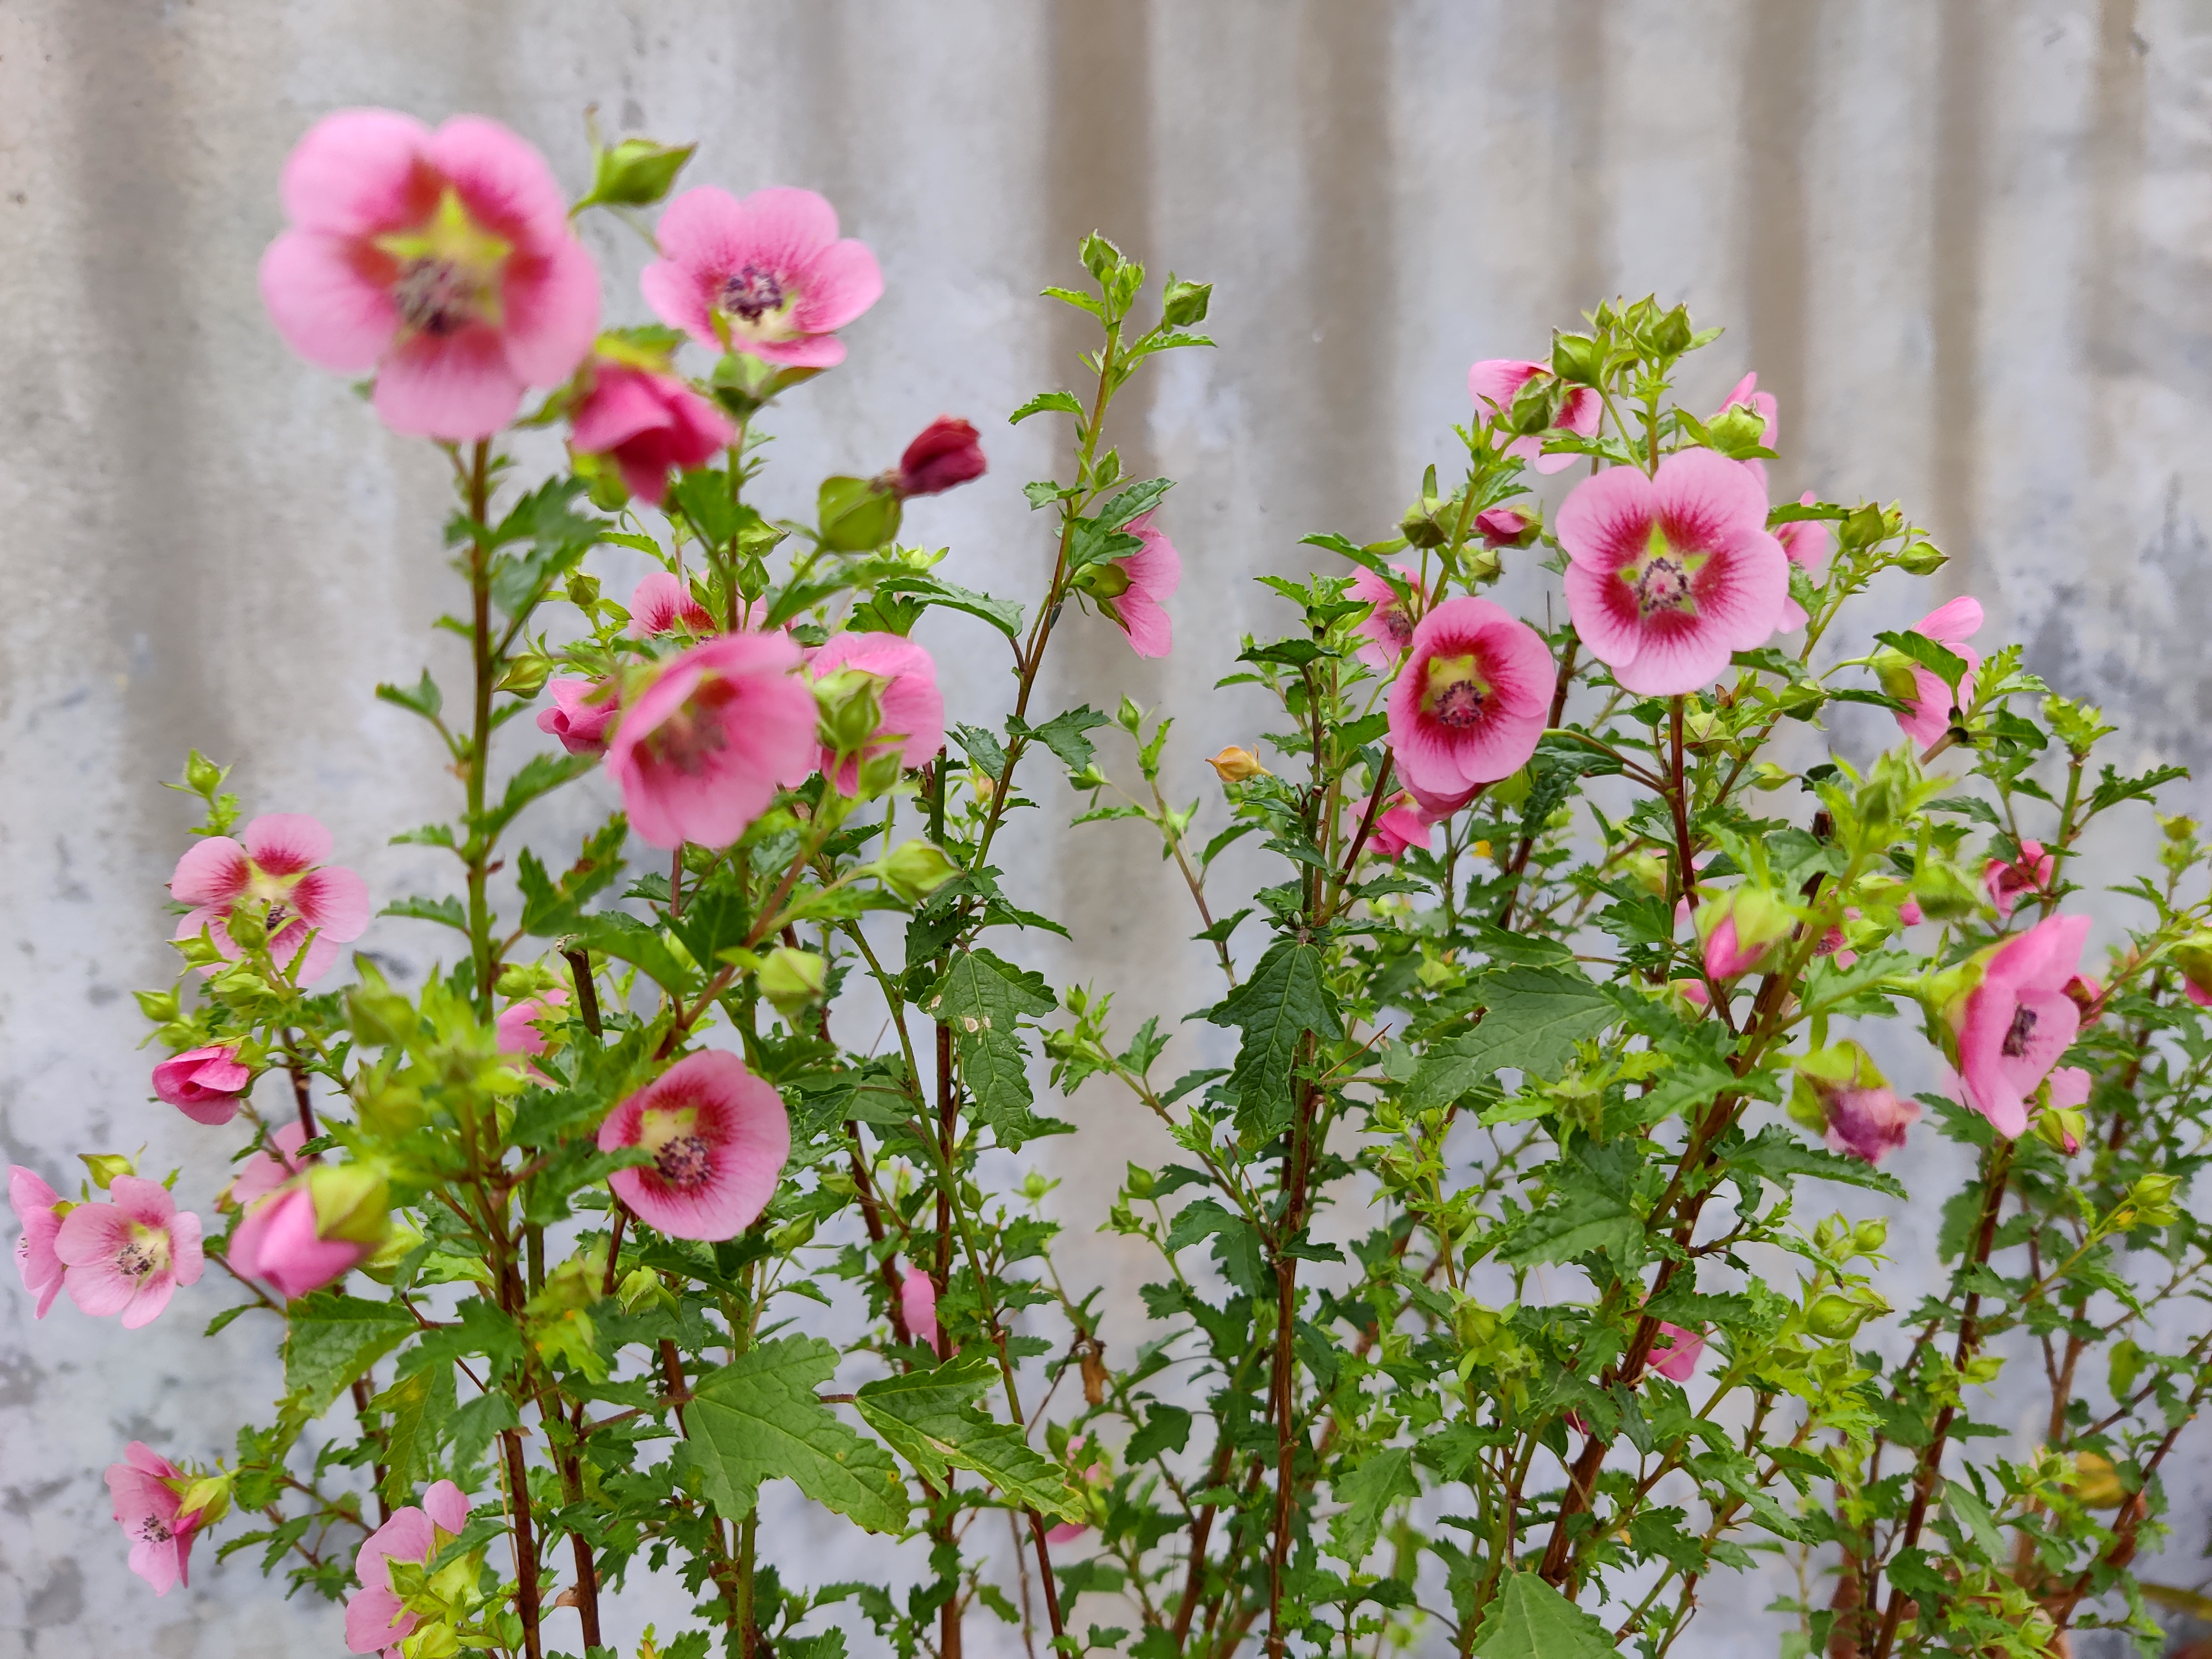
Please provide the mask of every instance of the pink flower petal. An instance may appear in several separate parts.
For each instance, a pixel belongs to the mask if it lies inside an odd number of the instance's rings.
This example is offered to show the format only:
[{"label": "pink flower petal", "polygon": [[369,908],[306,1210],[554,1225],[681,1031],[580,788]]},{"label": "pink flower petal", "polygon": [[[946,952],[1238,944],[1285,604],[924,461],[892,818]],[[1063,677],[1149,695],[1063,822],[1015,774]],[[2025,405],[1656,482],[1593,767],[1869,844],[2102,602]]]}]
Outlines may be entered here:
[{"label": "pink flower petal", "polygon": [[691,1055],[617,1107],[602,1125],[597,1142],[603,1152],[641,1142],[647,1113],[691,1112],[683,1182],[672,1178],[672,1161],[618,1170],[608,1178],[615,1192],[643,1221],[672,1237],[712,1241],[732,1237],[762,1213],[775,1189],[789,1153],[789,1118],[775,1088],[750,1073],[738,1056],[711,1049]]},{"label": "pink flower petal", "polygon": [[534,252],[569,240],[565,196],[542,155],[530,143],[501,124],[480,116],[459,115],[445,120],[425,146],[427,161],[453,186],[471,219]]},{"label": "pink flower petal", "polygon": [[254,818],[246,828],[244,839],[246,854],[259,868],[274,875],[299,874],[328,860],[332,846],[331,833],[315,818],[307,814],[269,814]]},{"label": "pink flower petal", "polygon": [[418,120],[396,112],[375,107],[340,110],[323,118],[303,137],[285,162],[280,188],[285,212],[291,222],[305,229],[340,237],[360,237],[422,220],[436,206],[436,181],[422,165],[431,134]]},{"label": "pink flower petal", "polygon": [[884,283],[877,258],[866,244],[848,238],[821,250],[811,261],[804,276],[799,301],[794,308],[793,322],[811,334],[824,334],[843,327],[867,311],[881,297]]},{"label": "pink flower petal", "polygon": [[540,258],[512,260],[501,283],[501,332],[507,366],[514,377],[532,386],[554,386],[568,380],[588,354],[599,327],[600,278],[591,256],[580,243],[565,235]]},{"label": "pink flower petal", "polygon": [[369,895],[365,883],[356,872],[344,866],[325,866],[302,878],[292,890],[290,898],[304,921],[332,943],[348,943],[360,937],[370,921]]},{"label": "pink flower petal", "polygon": [[169,884],[172,896],[180,903],[198,907],[227,904],[243,893],[252,878],[244,848],[227,836],[198,840],[180,857]]},{"label": "pink flower petal", "polygon": [[337,237],[295,229],[278,236],[264,253],[258,275],[261,296],[280,335],[291,349],[316,367],[356,376],[373,369],[399,330],[401,319],[392,293],[389,273],[381,261],[364,258],[352,246]]},{"label": "pink flower petal", "polygon": [[396,433],[466,442],[489,437],[508,423],[518,411],[526,384],[509,364],[500,333],[477,323],[445,337],[422,332],[410,337],[385,359],[375,384],[374,404],[380,417]]}]

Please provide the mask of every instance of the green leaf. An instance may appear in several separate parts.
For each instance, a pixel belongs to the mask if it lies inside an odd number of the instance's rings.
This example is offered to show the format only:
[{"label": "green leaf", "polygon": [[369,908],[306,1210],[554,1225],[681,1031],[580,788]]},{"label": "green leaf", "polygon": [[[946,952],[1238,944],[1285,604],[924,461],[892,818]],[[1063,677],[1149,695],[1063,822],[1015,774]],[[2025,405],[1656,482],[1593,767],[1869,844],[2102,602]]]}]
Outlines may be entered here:
[{"label": "green leaf", "polygon": [[483,813],[472,827],[477,835],[487,841],[495,837],[527,805],[562,785],[587,774],[599,765],[599,757],[590,754],[534,755],[510,780],[499,804]]},{"label": "green leaf", "polygon": [[411,896],[394,901],[378,914],[384,916],[398,916],[440,923],[467,933],[468,923],[465,911],[459,897],[448,896],[439,899]]},{"label": "green leaf", "polygon": [[1747,1166],[1778,1186],[1786,1185],[1790,1177],[1804,1176],[1871,1188],[1900,1199],[1907,1197],[1905,1188],[1893,1176],[1882,1173],[1864,1161],[1807,1146],[1780,1125],[1770,1125],[1752,1139],[1721,1152],[1722,1161],[1729,1167]]},{"label": "green leaf", "polygon": [[1632,1255],[1642,1243],[1644,1228],[1624,1194],[1600,1188],[1579,1187],[1563,1194],[1559,1204],[1526,1218],[1514,1231],[1501,1254],[1505,1261],[1519,1266],[1570,1261],[1596,1250],[1624,1260]]},{"label": "green leaf", "polygon": [[1042,725],[1032,727],[1023,726],[1010,718],[1009,729],[1042,742],[1073,771],[1080,772],[1089,767],[1095,755],[1095,745],[1084,735],[1088,730],[1110,724],[1109,716],[1086,704],[1056,715]]},{"label": "green leaf", "polygon": [[1604,1624],[1572,1603],[1534,1572],[1516,1571],[1508,1574],[1490,1606],[1471,1650],[1476,1659],[1613,1659],[1618,1652]]},{"label": "green leaf", "polygon": [[1932,672],[1956,695],[1962,678],[1970,672],[1967,662],[1936,641],[1916,631],[1876,633],[1875,639]]},{"label": "green leaf", "polygon": [[502,1391],[477,1396],[454,1410],[446,1426],[450,1438],[453,1462],[457,1472],[471,1469],[481,1461],[495,1437],[501,1431],[520,1427],[520,1419],[513,1400]]},{"label": "green leaf", "polygon": [[1330,1517],[1328,1553],[1356,1568],[1373,1549],[1387,1511],[1395,1502],[1419,1497],[1419,1483],[1413,1470],[1411,1449],[1402,1447],[1387,1447],[1375,1452],[1332,1483],[1335,1498],[1347,1507]]},{"label": "green leaf", "polygon": [[1083,405],[1073,393],[1063,390],[1038,394],[1010,415],[1009,424],[1018,424],[1035,414],[1048,411],[1066,412],[1080,417],[1084,413]]},{"label": "green leaf", "polygon": [[1943,1482],[1943,1500],[1948,1510],[1971,1535],[1987,1562],[1996,1563],[2005,1560],[2008,1553],[1990,1510],[1970,1486],[1958,1480],[1952,1480]]},{"label": "green leaf", "polygon": [[908,592],[917,596],[923,605],[957,610],[990,623],[1011,639],[1018,638],[1022,626],[1022,607],[1017,603],[980,592],[925,573],[913,572],[890,576],[874,584],[879,592]]},{"label": "green leaf", "polygon": [[662,987],[680,995],[686,993],[695,976],[682,966],[659,930],[622,911],[595,912],[581,919],[575,936],[588,947],[635,965]]},{"label": "green leaf", "polygon": [[431,1447],[440,1427],[453,1416],[453,1371],[449,1365],[420,1370],[398,1380],[369,1401],[372,1408],[386,1414],[382,1458],[386,1469],[381,1492],[387,1502],[397,1507],[410,1497],[430,1465]]},{"label": "green leaf", "polygon": [[997,1378],[997,1367],[981,1353],[958,1357],[932,1370],[910,1372],[862,1385],[855,1406],[864,1420],[932,1482],[942,1485],[949,1465],[979,1474],[1012,1503],[1070,1521],[1082,1515],[1080,1497],[1068,1486],[1064,1468],[1029,1445],[1018,1430],[987,1416],[970,1403]]},{"label": "green leaf", "polygon": [[947,970],[921,1000],[930,1017],[952,1030],[963,1077],[983,1119],[1003,1147],[1011,1152],[1043,1130],[1031,1111],[1034,1097],[1027,1072],[1027,1051],[1018,1032],[1018,1018],[1051,1012],[1058,1001],[1039,975],[1014,969],[988,951],[977,950],[956,955]]},{"label": "green leaf", "polygon": [[1333,1039],[1341,1035],[1341,1027],[1322,979],[1322,953],[1317,945],[1285,939],[1272,945],[1247,981],[1206,1013],[1211,1024],[1240,1030],[1243,1037],[1229,1085],[1236,1094],[1238,1131],[1249,1144],[1262,1144],[1287,1127],[1294,1115],[1289,1087],[1301,1040],[1310,1032]]},{"label": "green leaf", "polygon": [[1481,1022],[1471,1031],[1430,1048],[1407,1091],[1407,1105],[1416,1110],[1445,1105],[1469,1092],[1500,1069],[1518,1069],[1532,1078],[1553,1079],[1572,1056],[1576,1042],[1596,1036],[1620,1018],[1619,1009],[1601,988],[1577,970],[1515,965],[1482,975],[1476,984],[1486,1007]]},{"label": "green leaf", "polygon": [[374,694],[377,698],[408,709],[428,720],[435,720],[442,710],[442,696],[440,689],[426,668],[418,684],[411,689],[388,683],[377,684]]},{"label": "green leaf", "polygon": [[552,937],[569,931],[576,926],[581,904],[612,883],[623,867],[622,850],[629,835],[626,817],[617,812],[585,842],[576,862],[555,882],[533,853],[524,848],[517,856],[518,878],[524,899],[522,924],[526,931],[536,937]]},{"label": "green leaf", "polygon": [[1145,1423],[1127,1442],[1121,1454],[1124,1465],[1133,1466],[1168,1452],[1181,1451],[1187,1445],[1193,1419],[1191,1412],[1182,1407],[1156,1402],[1149,1407]]},{"label": "green leaf", "polygon": [[993,732],[970,725],[957,724],[951,727],[951,733],[973,762],[994,778],[1004,775],[1006,758],[1005,750]]},{"label": "green leaf", "polygon": [[856,1434],[816,1398],[816,1390],[835,1373],[838,1358],[835,1346],[817,1338],[789,1337],[763,1342],[698,1382],[688,1413],[687,1461],[703,1475],[708,1498],[726,1519],[738,1520],[753,1510],[763,1480],[790,1478],[807,1497],[873,1532],[895,1533],[905,1526],[908,1500],[895,1462],[882,1448]]},{"label": "green leaf", "polygon": [[389,1304],[365,1301],[326,1290],[292,1301],[287,1310],[289,1329],[284,1347],[286,1389],[308,1418],[320,1414],[352,1381],[366,1373],[375,1360],[394,1349],[417,1328],[405,1310]]}]

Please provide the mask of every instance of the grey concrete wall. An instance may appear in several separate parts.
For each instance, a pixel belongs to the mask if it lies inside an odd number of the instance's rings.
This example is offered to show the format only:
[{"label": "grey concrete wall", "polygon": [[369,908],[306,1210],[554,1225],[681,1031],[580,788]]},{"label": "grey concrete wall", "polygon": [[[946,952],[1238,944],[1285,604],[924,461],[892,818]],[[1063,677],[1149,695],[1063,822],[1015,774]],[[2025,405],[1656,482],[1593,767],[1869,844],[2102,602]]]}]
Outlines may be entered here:
[{"label": "grey concrete wall", "polygon": [[[1165,518],[1186,559],[1175,658],[1147,667],[1099,628],[1072,631],[1052,695],[1176,702],[1185,709],[1184,793],[1200,791],[1196,755],[1255,735],[1251,706],[1206,693],[1261,609],[1254,573],[1304,568],[1306,530],[1379,535],[1462,417],[1470,359],[1530,354],[1601,294],[1655,291],[1731,330],[1693,375],[1694,404],[1754,366],[1783,403],[1778,489],[1903,499],[1957,556],[1936,595],[1884,594],[1888,622],[1970,590],[2054,684],[2104,699],[2126,728],[2126,757],[2202,763],[2212,751],[2205,419],[2212,396],[2212,8],[2197,0],[637,0],[620,6],[496,0],[0,0],[0,1151],[59,1180],[77,1149],[138,1145],[206,1191],[222,1153],[173,1114],[148,1107],[129,988],[166,979],[161,892],[188,816],[158,787],[191,743],[233,762],[249,809],[319,812],[382,894],[419,889],[437,867],[380,839],[447,807],[424,742],[368,688],[447,659],[425,630],[449,599],[435,532],[446,507],[436,454],[384,434],[341,384],[290,359],[259,313],[253,263],[280,224],[274,182],[286,149],[316,116],[349,103],[490,113],[518,127],[578,181],[585,105],[612,127],[702,141],[693,180],[819,188],[882,258],[888,294],[848,335],[852,359],[777,416],[783,500],[798,510],[808,476],[879,466],[940,410],[984,424],[994,468],[985,483],[914,510],[910,534],[952,544],[958,580],[1024,592],[1044,548],[1017,487],[1050,467],[1048,422],[1007,431],[994,417],[1066,375],[1080,336],[1034,296],[1092,227],[1215,289],[1217,353],[1179,353],[1128,399],[1123,452],[1182,480]],[[197,1334],[222,1291],[210,1284],[137,1337],[62,1308],[36,1329],[19,1289],[0,1290],[0,1656],[124,1644],[170,1659],[338,1651],[335,1618],[202,1557],[194,1589],[156,1603],[127,1574],[96,1473],[132,1435],[203,1458],[276,1390],[270,1363]],[[1128,1020],[1209,999],[1204,961],[1151,848],[1112,830],[1023,837],[1017,874],[1079,924],[1055,969],[1122,987]],[[957,707],[988,712],[1006,686],[988,636],[956,621],[934,635]],[[598,226],[611,315],[636,317],[637,244]],[[1759,1619],[1710,1615],[1685,1651],[1771,1652]],[[1101,1096],[1086,1147],[1141,1150],[1146,1132]],[[370,944],[418,969],[430,949],[414,924],[380,923]],[[2186,1577],[2205,1508],[2192,1473],[2176,1480]],[[1086,1249],[1127,1310],[1136,1263]],[[1070,1184],[1071,1213],[1093,1218],[1104,1200]]]}]

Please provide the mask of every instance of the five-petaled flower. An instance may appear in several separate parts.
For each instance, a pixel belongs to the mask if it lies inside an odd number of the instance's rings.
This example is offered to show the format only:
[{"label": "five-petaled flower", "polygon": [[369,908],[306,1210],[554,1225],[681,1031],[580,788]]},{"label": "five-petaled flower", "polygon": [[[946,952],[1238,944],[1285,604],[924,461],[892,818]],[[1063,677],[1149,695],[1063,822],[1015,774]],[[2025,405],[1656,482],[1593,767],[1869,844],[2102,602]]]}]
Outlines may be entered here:
[{"label": "five-petaled flower", "polygon": [[323,865],[331,848],[331,834],[313,816],[273,813],[257,817],[246,827],[243,844],[226,836],[204,838],[181,856],[168,886],[174,899],[193,908],[179,921],[173,938],[181,942],[207,931],[220,955],[235,961],[244,954],[228,930],[233,911],[252,906],[266,929],[268,951],[277,969],[287,973],[304,946],[307,955],[295,976],[301,986],[316,981],[336,963],[341,945],[359,938],[369,921],[368,891],[361,878],[348,867]]},{"label": "five-petaled flower", "polygon": [[539,153],[502,125],[477,116],[453,117],[434,132],[410,117],[386,109],[349,109],[326,117],[304,137],[286,163],[281,189],[291,228],[270,246],[260,265],[260,290],[278,330],[293,349],[322,368],[352,375],[375,372],[374,407],[394,431],[457,441],[489,438],[514,417],[526,386],[556,386],[568,379],[590,347],[597,329],[599,295],[597,270],[571,228],[562,192]]},{"label": "five-petaled flower", "polygon": [[1789,558],[1766,527],[1764,489],[1744,467],[1709,449],[1690,449],[1667,456],[1651,477],[1632,466],[1614,466],[1578,484],[1559,509],[1554,530],[1571,561],[1565,580],[1571,616],[1585,644],[1624,689],[1640,696],[1672,696],[1711,684],[1727,666],[1732,653],[1760,646],[1777,630],[1788,595]]},{"label": "five-petaled flower", "polygon": [[175,1054],[155,1066],[151,1084],[158,1097],[184,1112],[191,1121],[211,1127],[228,1123],[236,1115],[241,1099],[252,1081],[252,1071],[239,1060],[236,1043],[198,1047]]},{"label": "five-petaled flower", "polygon": [[34,1316],[43,1319],[63,1289],[65,1269],[55,1249],[55,1241],[64,1214],[71,1207],[41,1177],[21,1165],[9,1167],[9,1198],[21,1229],[14,1249],[24,1287],[37,1298]]},{"label": "five-petaled flower", "polygon": [[1544,728],[1555,678],[1552,658],[1541,635],[1488,600],[1462,596],[1434,607],[1414,627],[1405,662],[1388,696],[1389,731],[1400,775],[1411,789],[1444,799],[1510,775],[1528,762]]},{"label": "five-petaled flower", "polygon": [[736,439],[735,428],[717,407],[675,375],[601,355],[588,365],[589,388],[572,414],[572,441],[578,453],[606,456],[614,462],[629,494],[658,507],[665,498],[671,474],[702,466]]},{"label": "five-petaled flower", "polygon": [[2071,1043],[2079,1028],[2080,1011],[2065,989],[2075,972],[2090,925],[2087,916],[2061,915],[2048,918],[1968,963],[1962,978],[1971,987],[1950,998],[1942,1009],[1966,1103],[1985,1117],[2000,1135],[2016,1139],[2027,1127],[2027,1102]]},{"label": "five-petaled flower", "polygon": [[177,1286],[196,1284],[203,1270],[202,1227],[198,1215],[179,1211],[169,1192],[159,1182],[132,1176],[116,1176],[109,1186],[112,1202],[75,1206],[63,1218],[52,1248],[65,1268],[64,1288],[81,1310],[97,1317],[119,1314],[122,1328],[134,1330],[151,1322],[166,1308]]},{"label": "five-petaled flower", "polygon": [[158,1598],[179,1583],[188,1586],[188,1563],[194,1536],[202,1519],[201,1510],[182,1511],[181,1490],[191,1481],[187,1473],[135,1440],[125,1448],[125,1461],[111,1465],[105,1474],[112,1501],[114,1518],[130,1541],[129,1569],[150,1584]]},{"label": "five-petaled flower", "polygon": [[608,1179],[616,1194],[641,1220],[670,1237],[705,1241],[728,1240],[749,1225],[768,1205],[790,1150],[787,1112],[774,1087],[750,1072],[736,1054],[709,1049],[690,1055],[612,1110],[599,1129],[597,1144],[603,1152],[641,1146],[652,1155],[652,1163],[616,1170]]},{"label": "five-petaled flower", "polygon": [[[1547,434],[1521,435],[1506,445],[1504,453],[1525,459],[1538,473],[1552,474],[1573,465],[1579,457],[1572,453],[1544,454],[1544,439],[1550,433],[1566,433],[1587,439],[1596,435],[1602,418],[1602,403],[1595,389],[1578,386],[1565,393]],[[1548,371],[1545,364],[1522,360],[1483,360],[1471,366],[1468,380],[1469,393],[1480,414],[1486,409],[1494,418],[1506,416],[1528,380]]]},{"label": "five-petaled flower", "polygon": [[425,1491],[422,1506],[408,1505],[398,1510],[361,1545],[354,1568],[361,1587],[348,1601],[345,1611],[345,1643],[354,1654],[383,1653],[395,1659],[403,1650],[400,1644],[415,1629],[419,1620],[392,1589],[389,1561],[424,1564],[466,1526],[471,1507],[466,1496],[450,1480],[439,1480]]},{"label": "five-petaled flower", "polygon": [[640,278],[644,298],[662,320],[711,349],[742,352],[786,368],[828,368],[842,362],[846,348],[834,332],[864,313],[881,295],[884,281],[872,252],[856,239],[840,240],[836,211],[824,198],[810,191],[781,187],[760,190],[739,201],[717,187],[691,189],[672,204],[659,222],[656,238],[664,258],[647,267]]},{"label": "five-petaled flower", "polygon": [[817,767],[842,794],[857,794],[861,763],[879,755],[897,752],[902,766],[910,769],[926,764],[945,742],[944,696],[935,680],[933,660],[926,649],[902,635],[881,632],[848,632],[835,635],[811,653],[806,667],[810,677],[819,683],[841,674],[868,677],[879,720],[863,745],[842,754],[825,742],[818,749]]}]

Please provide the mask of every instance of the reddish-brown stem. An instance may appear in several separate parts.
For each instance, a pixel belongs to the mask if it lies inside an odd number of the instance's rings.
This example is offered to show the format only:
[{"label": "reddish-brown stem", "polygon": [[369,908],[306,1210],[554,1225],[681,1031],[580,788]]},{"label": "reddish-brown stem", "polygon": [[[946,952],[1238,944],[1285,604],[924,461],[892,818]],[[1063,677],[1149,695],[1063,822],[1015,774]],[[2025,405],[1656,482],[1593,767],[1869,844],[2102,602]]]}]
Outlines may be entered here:
[{"label": "reddish-brown stem", "polygon": [[[1559,727],[1574,678],[1579,637],[1571,633],[1560,661],[1547,722],[1547,729]],[[1519,842],[1508,871],[1513,881],[1495,923],[1501,929],[1508,927],[1519,896],[1521,881],[1533,852],[1537,831],[1534,827]]]},{"label": "reddish-brown stem", "polygon": [[501,1434],[508,1480],[514,1561],[518,1583],[516,1612],[522,1625],[526,1659],[542,1659],[540,1590],[538,1563],[523,1449],[519,1431],[507,1430]]},{"label": "reddish-brown stem", "polygon": [[564,950],[562,954],[570,969],[580,1014],[589,1034],[596,1038],[603,1035],[602,1019],[597,997],[595,982],[587,952],[580,948]]},{"label": "reddish-brown stem", "polygon": [[[365,1433],[375,1439],[380,1447],[384,1444],[382,1434],[368,1429],[367,1421],[370,1410],[371,1392],[366,1379],[357,1377],[351,1382],[350,1392],[357,1416]],[[372,1468],[380,1525],[390,1520],[390,1507],[384,1488],[388,1469],[380,1456]]]}]

